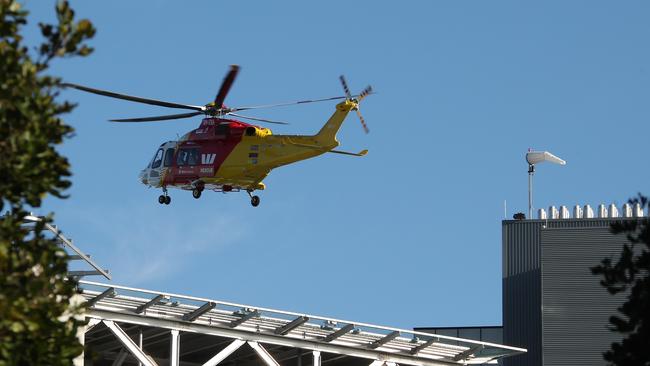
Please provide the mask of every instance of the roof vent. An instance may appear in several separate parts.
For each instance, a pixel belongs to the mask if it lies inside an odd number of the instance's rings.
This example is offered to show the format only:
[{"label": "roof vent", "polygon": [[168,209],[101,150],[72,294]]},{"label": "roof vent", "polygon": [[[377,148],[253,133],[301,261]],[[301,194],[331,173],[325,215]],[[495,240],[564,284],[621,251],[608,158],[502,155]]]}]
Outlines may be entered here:
[{"label": "roof vent", "polygon": [[619,213],[617,208],[614,204],[610,204],[609,207],[609,218],[617,218],[619,217]]},{"label": "roof vent", "polygon": [[554,206],[550,206],[548,210],[549,210],[548,213],[550,219],[559,219],[559,213],[558,209]]},{"label": "roof vent", "polygon": [[629,203],[625,203],[622,207],[623,215],[623,217],[628,218],[632,217],[632,209]]},{"label": "roof vent", "polygon": [[583,211],[583,218],[594,218],[594,211],[590,205],[585,205]]},{"label": "roof vent", "polygon": [[607,218],[608,216],[608,212],[606,207],[604,204],[600,204],[598,207],[598,217],[601,218]]},{"label": "roof vent", "polygon": [[583,218],[583,213],[582,209],[580,205],[575,205],[573,211],[573,217],[577,219],[582,218]]},{"label": "roof vent", "polygon": [[566,206],[562,205],[561,207],[560,205],[560,218],[562,219],[566,219],[570,218],[570,214],[568,209]]},{"label": "roof vent", "polygon": [[547,215],[546,211],[542,208],[541,207],[538,211],[538,219],[545,220],[547,219]]}]

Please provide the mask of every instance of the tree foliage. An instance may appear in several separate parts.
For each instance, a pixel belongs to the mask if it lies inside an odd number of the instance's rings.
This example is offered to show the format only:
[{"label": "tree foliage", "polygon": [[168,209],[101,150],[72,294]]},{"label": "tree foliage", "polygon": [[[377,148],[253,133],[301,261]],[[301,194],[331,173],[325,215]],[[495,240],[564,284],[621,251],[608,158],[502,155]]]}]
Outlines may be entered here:
[{"label": "tree foliage", "polygon": [[0,365],[70,365],[74,357],[83,351],[76,337],[77,327],[84,322],[76,315],[80,310],[78,305],[70,305],[76,294],[76,281],[64,278],[67,271],[67,257],[53,239],[45,238],[43,221],[30,228],[25,227],[24,220],[30,207],[41,207],[42,199],[48,194],[65,199],[64,192],[70,185],[70,169],[67,159],[59,154],[55,147],[73,132],[72,128],[64,123],[60,116],[73,110],[73,103],[56,101],[62,79],[46,74],[51,62],[59,58],[89,55],[93,50],[83,43],[94,35],[95,29],[88,20],[74,21],[74,12],[66,1],[58,2],[55,7],[57,24],[38,24],[45,40],[31,51],[25,44],[20,32],[27,23],[28,12],[15,0],[0,0],[0,211],[4,207],[7,211],[0,219]]},{"label": "tree foliage", "polygon": [[[609,258],[603,259],[600,265],[592,268],[594,274],[602,276],[601,283],[612,295],[624,292],[629,293],[626,303],[618,308],[618,314],[610,317],[611,330],[623,334],[623,340],[612,344],[611,349],[604,353],[604,357],[611,365],[650,365],[650,221],[647,217],[639,220],[627,220],[614,223],[611,228],[612,234],[626,234],[629,243],[625,244],[616,262]],[[630,205],[639,203],[644,209],[650,205],[646,196],[640,196],[629,201]]]}]

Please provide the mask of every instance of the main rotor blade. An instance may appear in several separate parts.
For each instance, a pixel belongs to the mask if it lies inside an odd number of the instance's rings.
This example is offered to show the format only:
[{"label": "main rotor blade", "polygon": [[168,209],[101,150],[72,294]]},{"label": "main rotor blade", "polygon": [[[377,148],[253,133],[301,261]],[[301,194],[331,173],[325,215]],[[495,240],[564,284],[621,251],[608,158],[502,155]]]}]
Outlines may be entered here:
[{"label": "main rotor blade", "polygon": [[205,114],[202,112],[192,112],[188,113],[169,115],[149,117],[136,118],[120,119],[111,119],[110,122],[146,122],[159,121],[179,119],[193,117],[198,115]]},{"label": "main rotor blade", "polygon": [[194,110],[199,111],[203,111],[204,107],[200,106],[196,106],[163,101],[139,97],[116,93],[99,89],[92,88],[80,85],[69,83],[63,83],[62,86],[66,87],[70,87],[87,92],[110,97],[120,99],[141,103],[171,108],[186,109]]},{"label": "main rotor blade", "polygon": [[365,120],[361,114],[358,108],[357,107],[356,112],[359,118],[365,133],[368,134],[369,132],[369,130],[365,121]]},{"label": "main rotor blade", "polygon": [[235,112],[245,110],[277,107],[294,105],[312,103],[316,102],[320,102],[334,100],[346,99],[346,96],[336,96],[338,97],[333,97],[318,99],[289,102],[276,104],[253,106],[241,107],[227,108],[227,111],[231,112]]},{"label": "main rotor blade", "polygon": [[366,97],[371,94],[372,94],[372,88],[369,84],[358,96],[358,102],[360,102]]},{"label": "main rotor blade", "polygon": [[347,84],[345,77],[342,74],[340,77],[340,81],[342,85],[346,95],[348,99],[352,99],[352,94],[351,96],[350,90]]},{"label": "main rotor blade", "polygon": [[228,113],[228,115],[230,115],[241,118],[252,120],[269,123],[278,124],[288,125],[290,123],[284,122],[276,121],[265,119],[258,118],[246,116],[238,114],[232,113]]},{"label": "main rotor blade", "polygon": [[214,107],[218,109],[223,108],[223,103],[237,75],[239,70],[239,65],[231,65],[228,73],[224,78],[218,93],[214,101]]}]

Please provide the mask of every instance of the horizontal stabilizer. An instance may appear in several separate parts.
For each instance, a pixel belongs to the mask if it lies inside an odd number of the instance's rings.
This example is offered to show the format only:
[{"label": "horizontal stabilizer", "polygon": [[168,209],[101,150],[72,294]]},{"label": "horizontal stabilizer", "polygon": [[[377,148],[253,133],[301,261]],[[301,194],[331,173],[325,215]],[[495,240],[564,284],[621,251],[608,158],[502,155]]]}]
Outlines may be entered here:
[{"label": "horizontal stabilizer", "polygon": [[367,148],[357,153],[348,152],[344,151],[332,150],[328,151],[331,153],[334,153],[346,155],[357,156],[362,157],[360,156],[365,156],[368,152]]}]

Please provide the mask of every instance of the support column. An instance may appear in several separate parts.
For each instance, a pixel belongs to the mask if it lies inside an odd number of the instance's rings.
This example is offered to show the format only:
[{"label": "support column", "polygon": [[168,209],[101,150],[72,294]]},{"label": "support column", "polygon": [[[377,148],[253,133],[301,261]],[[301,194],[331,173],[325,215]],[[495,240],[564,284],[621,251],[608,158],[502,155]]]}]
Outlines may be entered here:
[{"label": "support column", "polygon": [[170,366],[179,366],[179,361],[180,349],[179,351],[180,343],[180,334],[178,330],[171,330],[171,341],[170,358],[169,363],[170,361]]},{"label": "support column", "polygon": [[[142,329],[140,326],[139,333],[139,346],[140,350],[143,350],[143,334]],[[138,366],[143,366],[141,362],[138,362]]]},{"label": "support column", "polygon": [[76,335],[78,339],[83,348],[81,354],[74,358],[73,361],[73,365],[76,366],[83,366],[84,364],[85,338],[85,334],[87,326],[79,326],[77,329],[77,333]]},{"label": "support column", "polygon": [[89,331],[96,325],[100,322],[98,319],[90,319],[87,325],[78,327],[76,335],[80,343],[84,349],[81,354],[73,359],[73,366],[84,366],[85,342],[85,333]]},{"label": "support column", "polygon": [[313,351],[313,366],[321,366],[321,352],[319,351]]}]

